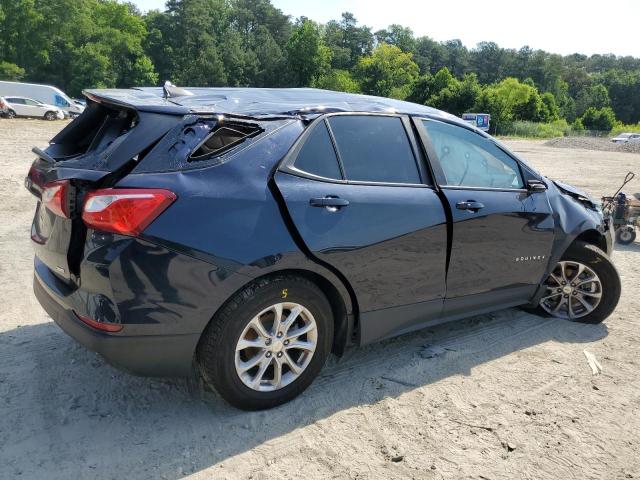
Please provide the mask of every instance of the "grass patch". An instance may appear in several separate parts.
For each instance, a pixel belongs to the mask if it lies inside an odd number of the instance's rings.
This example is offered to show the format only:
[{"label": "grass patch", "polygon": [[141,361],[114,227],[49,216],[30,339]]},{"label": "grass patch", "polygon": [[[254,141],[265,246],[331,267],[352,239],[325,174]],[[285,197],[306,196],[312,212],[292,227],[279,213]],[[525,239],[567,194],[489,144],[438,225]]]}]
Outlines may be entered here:
[{"label": "grass patch", "polygon": [[546,139],[571,135],[572,131],[571,126],[563,119],[548,123],[543,123],[524,121],[516,121],[498,128],[498,134],[502,136],[510,136],[528,138],[535,138]]}]

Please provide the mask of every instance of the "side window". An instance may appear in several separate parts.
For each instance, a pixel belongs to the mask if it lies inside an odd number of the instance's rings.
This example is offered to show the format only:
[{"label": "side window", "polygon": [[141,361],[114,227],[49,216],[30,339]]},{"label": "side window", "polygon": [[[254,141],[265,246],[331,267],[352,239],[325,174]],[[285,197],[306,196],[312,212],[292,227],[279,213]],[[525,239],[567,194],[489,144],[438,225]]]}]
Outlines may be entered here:
[{"label": "side window", "polygon": [[404,183],[417,184],[421,183],[416,161],[401,119],[397,117],[381,116],[340,115],[331,117],[328,121],[334,136],[343,166],[346,179],[356,181],[366,181],[392,183]]},{"label": "side window", "polygon": [[523,182],[517,162],[509,156],[489,140],[469,130],[441,122],[424,120],[423,122],[438,157],[446,178],[446,185],[451,186],[479,187],[484,188],[503,188],[512,189],[523,188]]},{"label": "side window", "polygon": [[70,105],[65,99],[58,94],[55,94],[55,98],[54,96],[55,102],[55,106],[62,107],[69,107]]},{"label": "side window", "polygon": [[18,98],[7,98],[6,100],[10,103],[11,103],[19,105],[24,105],[25,103],[26,102],[22,99]]},{"label": "side window", "polygon": [[24,104],[31,106],[37,106],[38,104],[38,103],[30,99],[24,99]]},{"label": "side window", "polygon": [[294,164],[295,168],[308,173],[319,176],[334,179],[342,179],[340,168],[325,122],[320,119],[320,123],[312,127],[312,129],[298,153]]}]

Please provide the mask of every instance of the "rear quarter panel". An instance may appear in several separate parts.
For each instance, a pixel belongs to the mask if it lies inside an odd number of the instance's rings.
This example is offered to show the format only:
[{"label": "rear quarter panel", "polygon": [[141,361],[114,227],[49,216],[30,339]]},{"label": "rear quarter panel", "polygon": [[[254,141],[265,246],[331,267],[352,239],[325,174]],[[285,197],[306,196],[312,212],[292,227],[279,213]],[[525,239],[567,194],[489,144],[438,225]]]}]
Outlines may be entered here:
[{"label": "rear quarter panel", "polygon": [[[111,274],[120,278],[115,296],[123,300],[131,296],[132,311],[150,312],[167,322],[182,322],[182,327],[200,333],[219,307],[235,292],[254,278],[273,272],[289,269],[300,269],[318,272],[324,269],[307,258],[293,239],[282,216],[279,203],[270,191],[269,182],[276,166],[303,130],[303,123],[291,120],[264,138],[218,165],[189,170],[160,173],[130,174],[118,182],[116,187],[123,188],[149,187],[170,189],[179,199],[146,229],[136,247],[142,255],[122,256]],[[136,284],[127,281],[127,276],[136,278]],[[330,272],[323,272],[325,277],[330,277]]]}]

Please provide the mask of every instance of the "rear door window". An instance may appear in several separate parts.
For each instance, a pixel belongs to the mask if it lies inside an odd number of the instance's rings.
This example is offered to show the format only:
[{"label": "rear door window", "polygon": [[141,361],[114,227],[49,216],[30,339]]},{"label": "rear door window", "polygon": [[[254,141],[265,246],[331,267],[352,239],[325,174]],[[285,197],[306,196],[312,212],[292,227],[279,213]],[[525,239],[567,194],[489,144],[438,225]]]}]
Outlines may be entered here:
[{"label": "rear door window", "polygon": [[447,186],[455,186],[502,189],[520,189],[524,187],[523,180],[517,162],[503,151],[493,142],[470,130],[438,121],[425,120],[423,122],[437,155],[445,177]]},{"label": "rear door window", "polygon": [[339,165],[325,122],[322,119],[312,130],[297,155],[294,165],[296,169],[318,176],[333,179],[342,179],[342,176]]},{"label": "rear door window", "polygon": [[329,117],[328,121],[334,137],[346,179],[350,181],[415,184],[420,184],[421,180],[414,154],[401,118],[392,116],[358,115],[340,115]]},{"label": "rear door window", "polygon": [[23,105],[25,104],[25,100],[20,98],[7,98],[6,100],[10,103],[11,103],[19,105]]}]

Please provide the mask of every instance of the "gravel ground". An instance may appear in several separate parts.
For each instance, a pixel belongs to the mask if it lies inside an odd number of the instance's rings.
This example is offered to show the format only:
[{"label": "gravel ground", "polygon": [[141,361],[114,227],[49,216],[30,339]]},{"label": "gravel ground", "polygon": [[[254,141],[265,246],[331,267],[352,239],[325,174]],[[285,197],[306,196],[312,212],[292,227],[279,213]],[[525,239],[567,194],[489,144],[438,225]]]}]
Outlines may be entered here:
[{"label": "gravel ground", "polygon": [[[250,413],[233,410],[212,393],[191,393],[185,381],[138,378],[119,372],[63,334],[44,313],[31,293],[32,259],[29,232],[35,202],[21,184],[31,161],[30,146],[43,145],[64,123],[0,120],[0,271],[3,280],[0,289],[0,478],[41,479],[182,478],[263,479],[324,478],[348,479],[514,479],[620,479],[640,477],[640,335],[637,325],[640,300],[633,287],[640,282],[640,243],[617,248],[614,258],[623,280],[622,302],[604,325],[588,325],[545,319],[514,309],[468,319],[347,352],[339,362],[332,358],[319,379],[299,399],[271,411]],[[535,140],[506,142],[544,173],[585,189],[596,196],[612,193],[627,170],[638,167],[640,155],[550,148]],[[603,367],[601,375],[593,376],[582,351],[592,352]],[[629,189],[640,191],[638,179]]]},{"label": "gravel ground", "polygon": [[586,137],[559,137],[549,140],[543,144],[546,146],[560,148],[583,149],[590,150],[619,152],[636,153],[640,153],[640,141],[620,144],[621,143],[614,143],[608,138]]}]

